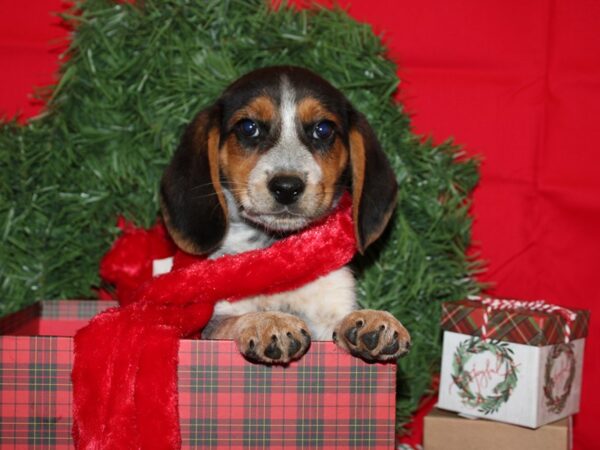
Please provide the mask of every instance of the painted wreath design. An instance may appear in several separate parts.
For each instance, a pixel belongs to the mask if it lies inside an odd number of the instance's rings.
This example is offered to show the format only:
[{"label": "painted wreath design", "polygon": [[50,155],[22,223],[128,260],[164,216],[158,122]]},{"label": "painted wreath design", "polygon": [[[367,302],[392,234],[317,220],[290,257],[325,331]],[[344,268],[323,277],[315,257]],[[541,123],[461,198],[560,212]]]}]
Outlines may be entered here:
[{"label": "painted wreath design", "polygon": [[[512,357],[513,353],[507,342],[482,340],[474,337],[461,343],[457,348],[454,355],[452,367],[452,378],[459,390],[459,394],[464,405],[474,408],[487,415],[497,412],[503,403],[508,401],[518,382],[517,367]],[[464,368],[473,355],[482,353],[489,352],[496,356],[498,365],[504,369],[504,379],[492,388],[493,395],[485,396],[478,392],[473,392],[471,385],[474,380],[473,375]]]},{"label": "painted wreath design", "polygon": [[[546,400],[546,405],[551,412],[558,414],[564,409],[567,400],[571,392],[573,382],[575,375],[575,370],[576,364],[573,346],[572,344],[563,343],[554,346],[548,355],[545,366],[544,393]],[[554,394],[555,380],[552,376],[552,371],[557,360],[562,354],[566,354],[568,365],[568,374],[563,393],[556,396]]]}]

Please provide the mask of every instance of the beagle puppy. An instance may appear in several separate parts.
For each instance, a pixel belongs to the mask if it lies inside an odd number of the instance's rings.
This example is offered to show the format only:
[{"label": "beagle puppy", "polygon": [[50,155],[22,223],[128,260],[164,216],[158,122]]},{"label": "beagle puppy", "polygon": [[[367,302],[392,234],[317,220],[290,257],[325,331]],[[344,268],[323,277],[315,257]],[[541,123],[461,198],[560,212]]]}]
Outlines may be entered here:
[{"label": "beagle puppy", "polygon": [[[266,247],[282,237],[298,231],[332,211],[345,190],[351,191],[358,251],[362,252],[382,234],[394,210],[398,186],[390,165],[365,117],[354,108],[341,92],[315,73],[301,67],[277,66],[252,71],[231,84],[214,104],[198,114],[188,126],[161,182],[161,210],[169,233],[180,248],[192,254],[207,254],[212,258]],[[409,350],[410,336],[402,324],[387,312],[357,309],[354,278],[349,268],[344,267],[291,292],[245,299],[232,303],[225,301],[217,302],[212,319],[201,334],[204,339],[234,339],[241,353],[251,360],[269,364],[284,364],[303,355],[313,340],[335,340],[338,346],[368,361],[392,361]]]}]

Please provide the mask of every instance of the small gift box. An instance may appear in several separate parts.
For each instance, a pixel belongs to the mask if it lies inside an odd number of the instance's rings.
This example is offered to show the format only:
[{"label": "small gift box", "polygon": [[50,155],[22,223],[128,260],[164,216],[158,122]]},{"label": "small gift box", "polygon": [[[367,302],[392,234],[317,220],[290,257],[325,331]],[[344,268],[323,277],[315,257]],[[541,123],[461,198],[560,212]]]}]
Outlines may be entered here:
[{"label": "small gift box", "polygon": [[534,302],[524,302],[514,300],[479,299],[443,303],[442,324],[444,335],[440,388],[438,407],[477,417],[485,417],[494,420],[536,428],[578,412],[581,386],[584,343],[589,321],[589,312],[582,310],[569,310],[540,301]]},{"label": "small gift box", "polygon": [[[178,370],[179,412],[183,449],[300,448],[349,448],[390,449],[394,446],[396,364],[369,364],[340,350],[331,342],[314,342],[304,357],[286,367],[271,367],[250,363],[241,356],[233,341],[208,341],[184,339],[180,341]],[[0,449],[72,449],[72,389],[70,376],[73,362],[73,334],[94,315],[117,304],[107,301],[50,301],[38,303],[0,320]]]}]

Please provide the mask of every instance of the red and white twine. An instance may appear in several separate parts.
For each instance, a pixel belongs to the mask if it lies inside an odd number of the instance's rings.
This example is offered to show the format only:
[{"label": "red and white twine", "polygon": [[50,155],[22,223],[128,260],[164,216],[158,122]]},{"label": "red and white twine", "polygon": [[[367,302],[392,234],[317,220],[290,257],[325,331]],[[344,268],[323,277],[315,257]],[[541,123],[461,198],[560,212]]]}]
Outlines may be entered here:
[{"label": "red and white twine", "polygon": [[484,305],[483,324],[481,328],[481,338],[484,340],[488,339],[488,327],[489,321],[492,311],[525,309],[533,311],[538,311],[550,313],[558,313],[565,319],[565,323],[563,331],[564,335],[564,342],[569,344],[571,336],[572,325],[576,318],[576,314],[572,311],[563,307],[546,303],[544,300],[530,301],[484,298],[478,297],[469,297],[470,300],[480,301]]}]

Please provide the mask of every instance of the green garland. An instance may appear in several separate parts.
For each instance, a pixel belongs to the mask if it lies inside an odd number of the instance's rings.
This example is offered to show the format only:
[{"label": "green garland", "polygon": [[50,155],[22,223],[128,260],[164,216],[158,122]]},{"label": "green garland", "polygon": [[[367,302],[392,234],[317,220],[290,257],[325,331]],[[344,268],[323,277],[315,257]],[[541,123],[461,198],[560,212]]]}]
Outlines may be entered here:
[{"label": "green garland", "polygon": [[[465,405],[475,409],[487,415],[497,412],[502,405],[508,401],[518,382],[517,367],[512,358],[513,351],[506,342],[482,340],[475,337],[464,341],[456,348],[452,365],[452,380],[459,390],[459,395]],[[474,378],[473,373],[465,368],[473,355],[488,352],[495,356],[500,367],[504,369],[504,379],[492,388],[493,395],[484,396],[479,392],[474,392],[471,388]]]},{"label": "green garland", "polygon": [[395,168],[401,189],[399,206],[389,233],[370,253],[356,262],[360,301],[364,306],[388,310],[403,321],[414,339],[411,354],[399,361],[398,407],[400,423],[406,420],[430,385],[430,375],[439,368],[440,344],[440,301],[460,299],[479,290],[471,275],[478,266],[464,256],[470,240],[469,194],[477,182],[476,162],[465,158],[450,144],[436,146],[411,134],[408,116],[389,99],[398,86],[395,65],[386,58],[386,50],[368,25],[358,24],[342,11],[321,9],[299,12],[284,7],[275,12],[259,0],[208,0],[200,2],[181,0],[144,0],[139,7],[102,0],[90,0],[77,5],[81,12],[65,17],[76,24],[69,56],[50,98],[47,115],[23,127],[5,123],[0,129],[0,314],[8,313],[39,299],[93,297],[92,286],[98,286],[98,261],[119,232],[114,225],[118,213],[141,225],[149,226],[157,219],[157,182],[173,151],[183,127],[196,112],[213,101],[228,83],[255,67],[277,64],[295,64],[315,70],[345,92],[354,104],[368,116]]}]

